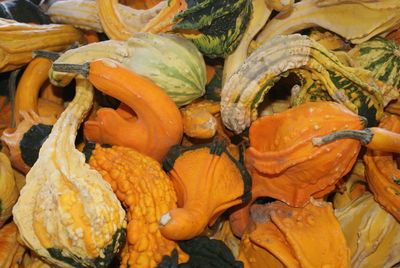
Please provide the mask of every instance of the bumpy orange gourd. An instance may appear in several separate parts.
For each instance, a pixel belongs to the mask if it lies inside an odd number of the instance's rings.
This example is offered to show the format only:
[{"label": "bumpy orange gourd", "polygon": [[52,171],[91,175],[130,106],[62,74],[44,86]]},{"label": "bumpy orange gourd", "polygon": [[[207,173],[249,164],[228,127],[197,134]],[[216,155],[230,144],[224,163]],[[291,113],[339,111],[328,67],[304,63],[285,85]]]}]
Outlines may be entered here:
[{"label": "bumpy orange gourd", "polygon": [[[396,154],[384,152],[369,149],[364,157],[364,159],[366,166],[366,176],[370,190],[373,192],[375,200],[397,219],[400,222],[400,170],[396,161]],[[383,128],[400,134],[400,119],[396,116],[391,116],[382,120],[379,126]]]},{"label": "bumpy orange gourd", "polygon": [[252,221],[242,238],[239,259],[244,262],[246,268],[271,267],[275,268],[292,267],[312,268],[319,267],[334,267],[341,268],[350,267],[350,251],[346,244],[346,241],[340,226],[334,214],[330,203],[313,201],[309,203],[303,208],[295,208],[287,205],[279,201],[263,205],[253,205],[251,211]]},{"label": "bumpy orange gourd", "polygon": [[[344,139],[337,143],[332,143],[319,147],[313,145],[312,138],[341,129],[363,129],[362,119],[341,104],[330,102],[310,102],[275,114],[259,118],[251,125],[249,134],[250,146],[246,151],[246,165],[253,178],[252,198],[253,202],[257,197],[271,197],[282,201],[292,206],[301,207],[308,203],[311,196],[318,198],[325,195],[333,190],[337,181],[350,171],[356,160],[360,147],[360,142],[350,139]],[[236,235],[241,235],[249,219],[249,205],[236,211],[231,216],[231,222]]]},{"label": "bumpy orange gourd", "polygon": [[96,145],[94,150],[92,150],[89,162],[90,166],[99,172],[105,180],[109,182],[118,198],[128,210],[127,241],[128,250],[123,251],[121,267],[156,267],[164,255],[169,255],[173,249],[178,247],[175,242],[167,239],[161,235],[158,226],[158,222],[163,214],[176,207],[177,198],[172,183],[158,162],[132,149],[119,146],[104,146]]},{"label": "bumpy orange gourd", "polygon": [[207,225],[213,224],[220,215],[229,208],[235,205],[241,204],[249,198],[251,183],[250,177],[245,168],[229,154],[225,146],[225,142],[220,143],[216,137],[211,144],[195,145],[191,147],[174,146],[169,152],[164,163],[164,167],[169,173],[177,193],[178,201],[178,208],[174,209],[163,215],[160,222],[161,226],[161,233],[168,238],[176,240],[185,240],[190,239],[200,234]]},{"label": "bumpy orange gourd", "polygon": [[[91,62],[87,76],[89,80],[96,88],[104,93],[124,102],[117,111],[111,108],[103,108],[98,110],[96,121],[86,121],[84,128],[84,135],[90,141],[105,144],[119,145],[133,148],[144,154],[150,156],[159,161],[163,159],[170,147],[180,142],[183,134],[182,120],[179,109],[170,97],[159,87],[149,80],[138,75],[115,61],[108,59],[102,59]],[[66,66],[67,71],[69,64],[53,64],[53,66]],[[80,68],[84,68],[83,64]]]}]

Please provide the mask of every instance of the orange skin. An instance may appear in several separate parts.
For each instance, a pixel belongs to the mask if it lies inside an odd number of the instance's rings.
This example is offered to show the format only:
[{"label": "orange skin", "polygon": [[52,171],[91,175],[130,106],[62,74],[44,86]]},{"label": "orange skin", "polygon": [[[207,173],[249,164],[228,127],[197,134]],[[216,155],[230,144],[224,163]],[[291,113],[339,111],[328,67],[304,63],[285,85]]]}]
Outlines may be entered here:
[{"label": "orange skin", "polygon": [[140,76],[118,63],[109,59],[101,59],[90,62],[90,70],[88,76],[89,81],[99,90],[106,94],[124,102],[118,110],[107,108],[102,108],[97,111],[97,119],[94,121],[87,121],[84,126],[84,135],[90,141],[133,148],[161,162],[170,148],[174,145],[180,143],[183,133],[183,125],[181,115],[179,109],[170,97],[159,87],[149,80]]}]

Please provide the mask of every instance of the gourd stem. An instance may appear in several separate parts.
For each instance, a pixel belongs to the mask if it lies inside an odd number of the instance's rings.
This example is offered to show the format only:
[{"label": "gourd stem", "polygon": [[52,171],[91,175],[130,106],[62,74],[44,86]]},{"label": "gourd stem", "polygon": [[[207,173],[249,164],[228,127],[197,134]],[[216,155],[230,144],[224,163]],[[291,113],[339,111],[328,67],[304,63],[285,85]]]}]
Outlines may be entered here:
[{"label": "gourd stem", "polygon": [[360,130],[343,130],[332,133],[325,136],[313,138],[312,142],[314,146],[320,146],[333,141],[344,138],[349,138],[356,139],[360,141],[362,145],[366,145],[370,143],[372,139],[374,134],[373,131],[367,128],[368,129]]},{"label": "gourd stem", "polygon": [[87,77],[89,73],[89,67],[90,63],[78,64],[74,64],[58,63],[54,63],[53,66],[53,70],[55,71],[71,73],[75,73],[83,75],[85,77]]},{"label": "gourd stem", "polygon": [[39,57],[46,58],[52,61],[53,61],[57,60],[60,56],[60,54],[56,52],[47,51],[41,50],[34,50],[32,51],[33,55],[33,58]]}]

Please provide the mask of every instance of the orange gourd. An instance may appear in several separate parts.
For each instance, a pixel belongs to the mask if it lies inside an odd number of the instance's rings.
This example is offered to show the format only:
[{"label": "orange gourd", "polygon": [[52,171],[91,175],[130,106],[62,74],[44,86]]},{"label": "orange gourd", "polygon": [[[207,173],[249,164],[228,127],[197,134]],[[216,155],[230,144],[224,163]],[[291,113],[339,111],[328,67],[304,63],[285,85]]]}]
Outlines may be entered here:
[{"label": "orange gourd", "polygon": [[217,138],[210,144],[195,145],[191,147],[174,146],[169,152],[164,163],[164,167],[168,172],[173,182],[178,198],[178,208],[174,209],[163,215],[160,222],[161,226],[161,232],[165,237],[176,240],[185,240],[190,239],[202,233],[207,225],[212,225],[221,214],[231,207],[242,203],[250,197],[251,180],[249,175],[244,167],[230,155],[225,146],[225,142],[219,142]]},{"label": "orange gourd", "polygon": [[[249,134],[250,146],[246,151],[246,166],[253,177],[252,201],[259,197],[271,197],[282,201],[292,206],[301,207],[308,203],[311,197],[319,198],[334,190],[336,182],[350,171],[356,160],[360,145],[358,141],[350,139],[346,139],[319,147],[313,145],[312,139],[339,129],[363,129],[363,120],[341,104],[330,102],[310,102],[272,115],[259,118],[251,125]],[[235,234],[240,236],[249,221],[249,205],[238,209],[229,217]]]},{"label": "orange gourd", "polygon": [[[370,189],[374,195],[375,200],[386,210],[390,213],[400,222],[400,170],[397,165],[396,158],[397,156],[393,153],[376,150],[372,149],[368,149],[364,157],[364,159],[366,166],[366,178]],[[391,116],[382,120],[379,126],[384,129],[400,134],[400,119],[396,116]],[[400,145],[397,145],[397,150],[400,146]]]},{"label": "orange gourd", "polygon": [[180,142],[183,134],[182,119],[178,108],[171,98],[159,87],[149,80],[138,75],[115,61],[108,59],[101,59],[90,62],[88,71],[84,70],[86,65],[62,64],[53,64],[54,69],[58,68],[59,71],[67,71],[74,72],[70,67],[76,67],[77,71],[85,72],[90,82],[100,91],[121,101],[125,104],[117,110],[109,108],[102,108],[97,111],[97,117],[95,121],[86,121],[84,128],[84,135],[90,141],[105,144],[118,145],[133,148],[144,154],[150,156],[159,161],[163,159],[170,147]]}]

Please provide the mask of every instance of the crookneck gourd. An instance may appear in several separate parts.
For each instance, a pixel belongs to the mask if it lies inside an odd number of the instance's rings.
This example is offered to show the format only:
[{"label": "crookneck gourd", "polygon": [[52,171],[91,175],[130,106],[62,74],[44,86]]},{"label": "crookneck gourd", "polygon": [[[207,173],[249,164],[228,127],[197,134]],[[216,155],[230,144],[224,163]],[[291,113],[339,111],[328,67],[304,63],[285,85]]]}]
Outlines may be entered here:
[{"label": "crookneck gourd", "polygon": [[[176,194],[171,181],[158,162],[132,149],[119,146],[102,146],[89,143],[84,151],[87,156],[90,166],[99,172],[105,180],[109,182],[118,198],[128,210],[127,215],[128,220],[127,227],[127,250],[122,252],[122,260],[121,265],[124,267],[155,267],[162,259],[163,255],[169,255],[172,250],[178,246],[175,242],[167,239],[161,235],[158,227],[161,216],[170,210],[176,208]],[[184,253],[180,253],[180,258]]]},{"label": "crookneck gourd", "polygon": [[[111,17],[112,15],[117,16],[115,12],[113,13],[109,7],[105,8],[103,4],[109,1],[101,1],[100,12],[98,12],[96,2],[91,0],[66,0],[62,1],[58,1],[52,4],[46,12],[54,23],[68,24],[81,29],[89,30],[93,30],[97,32],[101,32],[105,31],[107,35],[110,39],[121,40],[127,40],[134,33],[139,32],[142,27],[160,12],[160,10],[166,6],[166,2],[162,1],[157,5],[150,9],[142,10],[135,9],[118,3],[118,1],[115,2],[119,17]],[[130,31],[129,35],[124,39],[119,38],[119,35],[115,35],[121,33],[114,22],[115,19],[121,19],[126,26]],[[102,22],[100,21],[100,17],[105,15],[107,19]]]},{"label": "crookneck gourd", "polygon": [[221,111],[224,124],[230,129],[237,133],[241,132],[257,118],[257,107],[263,101],[264,96],[280,77],[287,74],[286,71],[291,70],[300,77],[304,76],[304,72],[309,73],[313,82],[307,80],[311,85],[314,81],[320,83],[322,91],[332,99],[344,105],[354,112],[367,118],[369,125],[375,125],[382,115],[383,109],[382,97],[369,71],[359,68],[353,68],[345,66],[330,52],[317,42],[306,36],[295,34],[286,36],[279,36],[266,43],[251,54],[246,60],[230,77],[222,89],[221,98]]},{"label": "crookneck gourd", "polygon": [[335,214],[341,226],[348,245],[351,251],[351,264],[353,268],[371,268],[392,267],[400,261],[400,226],[397,220],[381,207],[374,199],[373,194],[366,192],[361,195],[340,209],[335,209]]},{"label": "crookneck gourd", "polygon": [[59,267],[107,267],[113,257],[118,251],[125,237],[125,212],[109,185],[98,172],[90,168],[85,162],[84,155],[76,149],[74,144],[77,130],[80,123],[92,105],[93,95],[93,86],[85,79],[78,77],[76,81],[76,95],[55,124],[48,138],[44,143],[40,151],[38,159],[26,177],[26,184],[21,191],[17,204],[13,208],[14,221],[17,225],[24,243],[48,262]]},{"label": "crookneck gourd", "polygon": [[84,72],[88,79],[98,90],[119,100],[124,101],[117,111],[111,108],[102,108],[97,111],[97,117],[95,121],[85,121],[84,134],[89,141],[105,144],[118,145],[133,148],[144,154],[150,156],[159,161],[163,160],[170,147],[180,142],[183,134],[182,120],[179,109],[169,96],[160,88],[155,84],[149,80],[135,73],[121,64],[110,59],[94,60],[88,65],[76,65],[60,64],[54,63],[52,68],[58,68],[57,65],[65,71],[69,71],[70,66],[78,68],[71,71]]},{"label": "crookneck gourd", "polygon": [[242,238],[240,252],[238,259],[244,262],[246,268],[271,267],[275,268],[292,267],[305,267],[309,268],[318,267],[335,267],[339,268],[350,267],[350,251],[346,244],[346,241],[338,221],[334,215],[331,203],[313,201],[302,208],[295,208],[278,201],[263,205],[256,204],[252,206],[251,213],[251,222]]},{"label": "crookneck gourd", "polygon": [[[370,190],[373,192],[375,200],[381,205],[399,221],[400,221],[400,170],[397,163],[397,155],[393,153],[377,150],[369,149],[364,157],[364,159],[366,166],[366,176]],[[395,116],[390,116],[381,121],[380,127],[384,128],[384,129],[398,133],[398,139],[396,143],[388,146],[390,147],[397,147],[397,153],[400,153],[400,118]]]},{"label": "crookneck gourd", "polygon": [[[259,197],[271,197],[282,201],[291,206],[302,207],[310,201],[310,197],[320,198],[332,191],[339,180],[350,171],[357,158],[360,147],[360,143],[356,140],[348,139],[339,140],[339,143],[332,143],[326,144],[322,147],[314,146],[312,142],[314,138],[342,129],[363,129],[363,120],[342,105],[334,102],[311,102],[268,116],[261,117],[252,123],[249,133],[250,145],[245,154],[246,166],[250,173],[253,181],[252,194],[252,201]],[[231,214],[230,219],[234,233],[240,236],[249,221],[249,203],[245,206],[237,209]]]},{"label": "crookneck gourd", "polygon": [[0,229],[5,222],[9,219],[12,214],[12,209],[14,205],[18,198],[19,193],[18,189],[16,185],[14,174],[11,164],[8,158],[4,153],[0,152]]},{"label": "crookneck gourd", "polygon": [[241,163],[234,159],[226,149],[225,142],[219,142],[217,137],[211,144],[195,145],[191,147],[175,146],[171,148],[164,162],[164,167],[168,172],[171,178],[177,193],[178,201],[178,208],[174,209],[163,215],[160,221],[161,227],[161,232],[166,238],[177,240],[184,240],[192,238],[200,234],[207,225],[212,225],[221,214],[229,208],[233,206],[247,201],[250,196],[251,182],[250,176]]},{"label": "crookneck gourd", "polygon": [[[113,40],[95,43],[69,50],[58,58],[54,63],[63,63],[82,64],[96,59],[105,58],[109,58],[117,61],[138,74],[151,80],[165,91],[174,101],[179,106],[187,104],[204,94],[206,79],[206,72],[204,60],[201,54],[193,44],[184,38],[170,34],[161,34],[142,33],[133,35],[127,42]],[[57,72],[51,69],[49,75],[54,85],[64,86],[69,83],[73,79],[74,73],[68,76],[64,73]]]},{"label": "crookneck gourd", "polygon": [[0,50],[1,54],[0,63],[0,72],[4,72],[16,69],[26,64],[32,60],[32,50],[61,51],[68,48],[73,44],[77,42],[83,42],[83,37],[81,32],[73,27],[68,25],[53,24],[45,25],[40,25],[24,23],[19,23],[15,21],[0,18]]},{"label": "crookneck gourd", "polygon": [[237,48],[249,23],[253,9],[251,0],[227,0],[223,1],[203,0],[170,0],[165,8],[142,29],[142,31],[155,33],[172,31],[189,39],[194,43],[203,54],[211,58],[220,57],[224,58]]},{"label": "crookneck gourd", "polygon": [[398,1],[386,0],[380,1],[358,0],[303,0],[294,4],[293,8],[288,12],[283,11],[267,23],[257,37],[257,42],[263,43],[277,36],[295,33],[307,28],[314,27],[319,27],[324,28],[333,32],[356,44],[367,40],[376,35],[396,29],[398,26],[400,5]]}]

